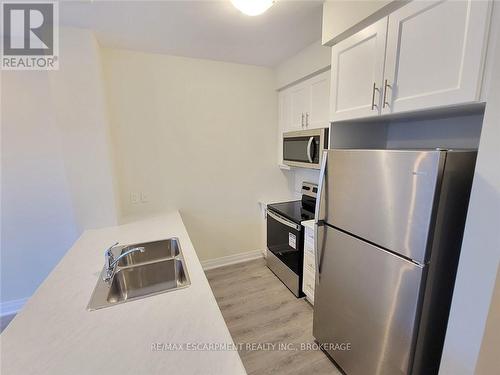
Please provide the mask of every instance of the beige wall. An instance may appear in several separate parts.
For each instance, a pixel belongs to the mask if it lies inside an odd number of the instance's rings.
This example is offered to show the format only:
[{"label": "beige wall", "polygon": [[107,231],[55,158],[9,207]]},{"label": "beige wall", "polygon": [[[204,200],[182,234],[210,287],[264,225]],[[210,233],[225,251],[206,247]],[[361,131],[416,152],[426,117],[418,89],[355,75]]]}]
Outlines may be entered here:
[{"label": "beige wall", "polygon": [[[259,67],[203,60],[103,48],[102,52],[111,121],[111,129],[116,162],[120,205],[125,216],[175,209],[179,208],[199,256],[203,260],[266,248],[258,201],[289,194],[287,178],[276,166],[277,131],[277,95],[274,89],[273,70]],[[131,193],[147,193],[149,203],[131,203]]]}]

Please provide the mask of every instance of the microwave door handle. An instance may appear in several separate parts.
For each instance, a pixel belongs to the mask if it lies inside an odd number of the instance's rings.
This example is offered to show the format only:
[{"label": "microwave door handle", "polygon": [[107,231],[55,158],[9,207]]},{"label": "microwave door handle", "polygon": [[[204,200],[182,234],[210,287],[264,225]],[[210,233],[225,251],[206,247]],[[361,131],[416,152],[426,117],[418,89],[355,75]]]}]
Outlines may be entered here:
[{"label": "microwave door handle", "polygon": [[308,140],[307,151],[307,156],[310,163],[313,163],[313,156],[311,154],[311,150],[314,139],[314,137],[310,137],[309,142]]},{"label": "microwave door handle", "polygon": [[323,255],[325,224],[326,215],[325,212],[325,181],[328,157],[328,151],[324,150],[322,155],[320,173],[318,185],[317,199],[315,208],[314,229],[315,234],[314,243],[314,247],[316,271],[315,281],[319,285],[321,273],[321,266]]}]

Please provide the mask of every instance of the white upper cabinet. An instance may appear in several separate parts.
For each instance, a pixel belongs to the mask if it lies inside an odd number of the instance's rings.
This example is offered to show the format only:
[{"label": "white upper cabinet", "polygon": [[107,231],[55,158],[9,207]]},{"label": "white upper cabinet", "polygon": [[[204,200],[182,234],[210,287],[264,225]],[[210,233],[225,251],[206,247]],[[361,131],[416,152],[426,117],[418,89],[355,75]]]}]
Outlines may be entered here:
[{"label": "white upper cabinet", "polygon": [[381,113],[395,113],[474,102],[479,100],[480,89],[490,3],[486,1],[457,1],[450,0],[433,2],[425,1],[414,1],[396,11],[389,16],[384,82],[386,99]]},{"label": "white upper cabinet", "polygon": [[461,0],[447,0],[443,1],[413,1],[390,14],[383,19],[335,45],[332,49],[332,85],[330,119],[334,121],[371,117],[381,115],[460,105],[479,101],[491,7],[491,1]]},{"label": "white upper cabinet", "polygon": [[291,128],[291,98],[290,91],[286,90],[278,92],[278,165],[283,165],[283,161],[282,152],[283,148],[282,141],[282,133],[286,130]]},{"label": "white upper cabinet", "polygon": [[387,28],[387,18],[384,18],[332,47],[332,55],[331,74],[332,78],[331,99],[331,108],[330,117],[331,121],[337,121],[374,116],[380,114],[381,94],[381,86],[383,81],[385,49]]},{"label": "white upper cabinet", "polygon": [[329,127],[330,84],[330,70],[317,74],[312,77],[297,84],[282,90],[278,92],[278,116],[279,114],[278,133],[279,140],[278,149],[278,164],[283,167],[282,148],[282,136],[283,132],[303,130],[317,128]]},{"label": "white upper cabinet", "polygon": [[279,117],[279,125],[281,129],[286,129],[291,128],[291,121],[292,117],[291,108],[291,98],[290,91],[284,90],[278,93]]},{"label": "white upper cabinet", "polygon": [[313,77],[307,81],[310,92],[309,97],[310,103],[309,107],[311,111],[306,114],[306,126],[308,129],[313,128],[323,128],[329,126],[330,84],[330,71],[326,71]]},{"label": "white upper cabinet", "polygon": [[292,112],[291,129],[289,130],[299,130],[305,127],[306,121],[306,115],[309,111],[309,107],[310,103],[309,98],[309,86],[303,83],[291,87],[291,114]]},{"label": "white upper cabinet", "polygon": [[295,85],[280,91],[279,96],[280,125],[284,131],[293,131],[324,127],[329,127],[330,79],[330,71],[325,71]]}]

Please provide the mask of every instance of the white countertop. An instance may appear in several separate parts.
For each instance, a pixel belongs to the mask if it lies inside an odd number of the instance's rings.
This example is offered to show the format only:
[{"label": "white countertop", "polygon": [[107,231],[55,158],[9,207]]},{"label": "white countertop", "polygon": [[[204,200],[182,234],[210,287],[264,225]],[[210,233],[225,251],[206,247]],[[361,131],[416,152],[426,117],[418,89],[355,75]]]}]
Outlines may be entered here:
[{"label": "white countertop", "polygon": [[312,229],[314,229],[314,221],[315,223],[314,219],[312,219],[310,220],[302,221],[301,224],[302,226]]},{"label": "white countertop", "polygon": [[[152,351],[152,345],[156,343],[192,345],[226,344],[230,346],[233,342],[178,211],[120,226],[87,231],[83,234],[1,335],[1,374],[73,375],[82,374],[208,374],[227,375],[247,374],[236,350],[222,351]],[[178,236],[192,285],[186,288],[90,312],[86,308],[104,262],[104,249],[116,241],[122,244],[164,239]]]}]

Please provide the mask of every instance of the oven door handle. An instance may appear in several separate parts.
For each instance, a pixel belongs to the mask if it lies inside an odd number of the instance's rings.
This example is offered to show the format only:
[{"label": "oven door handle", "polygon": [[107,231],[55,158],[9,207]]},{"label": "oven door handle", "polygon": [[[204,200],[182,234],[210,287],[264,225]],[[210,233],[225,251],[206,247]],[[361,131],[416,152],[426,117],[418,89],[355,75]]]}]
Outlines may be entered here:
[{"label": "oven door handle", "polygon": [[300,232],[301,230],[301,225],[297,225],[297,224],[286,219],[280,215],[277,214],[270,210],[267,211],[268,216],[269,216],[281,223]]},{"label": "oven door handle", "polygon": [[314,140],[314,137],[310,137],[309,142],[308,140],[307,151],[307,156],[310,163],[313,163],[313,156],[311,156],[311,147]]}]

